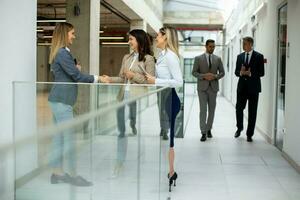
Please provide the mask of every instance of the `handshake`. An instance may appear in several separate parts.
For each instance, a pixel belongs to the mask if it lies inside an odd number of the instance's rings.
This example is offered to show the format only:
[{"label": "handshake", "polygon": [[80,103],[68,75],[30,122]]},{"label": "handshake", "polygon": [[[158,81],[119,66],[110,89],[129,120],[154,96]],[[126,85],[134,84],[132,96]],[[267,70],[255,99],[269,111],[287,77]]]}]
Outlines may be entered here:
[{"label": "handshake", "polygon": [[101,77],[100,75],[98,81],[102,83],[112,83],[112,78],[106,75],[102,75]]},{"label": "handshake", "polygon": [[[127,71],[124,71],[121,77],[126,79],[129,80],[133,79],[136,74],[136,73],[129,70],[125,70]],[[98,82],[103,83],[113,83],[113,81],[112,77],[105,75],[103,75],[98,77]],[[146,72],[144,73],[144,77],[146,81],[146,83],[151,84],[155,84],[155,77],[151,75]]]},{"label": "handshake", "polygon": [[[122,75],[125,79],[126,76],[126,79],[130,80],[133,79],[134,75],[135,77],[135,73],[129,70],[126,70],[125,72],[124,70]],[[99,82],[104,83],[111,83],[113,82],[111,77],[106,75],[101,75],[103,76],[99,76]]]}]

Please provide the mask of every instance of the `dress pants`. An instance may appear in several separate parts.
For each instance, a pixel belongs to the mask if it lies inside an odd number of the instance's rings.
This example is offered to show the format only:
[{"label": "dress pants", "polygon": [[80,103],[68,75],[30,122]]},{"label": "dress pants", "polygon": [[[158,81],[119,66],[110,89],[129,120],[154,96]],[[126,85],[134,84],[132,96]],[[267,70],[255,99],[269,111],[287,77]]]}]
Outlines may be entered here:
[{"label": "dress pants", "polygon": [[[120,135],[120,136],[124,136],[125,134],[126,127],[125,122],[126,119],[125,114],[125,106],[120,107],[122,108],[117,109],[117,125]],[[136,112],[137,106],[136,102],[135,102],[128,104],[129,110],[129,112],[130,126],[133,127],[136,125]],[[125,100],[129,98],[129,91],[125,91],[124,97],[124,101]]]},{"label": "dress pants", "polygon": [[[202,134],[206,134],[207,132],[208,131],[212,129],[212,125],[213,125],[215,111],[216,105],[217,92],[212,89],[210,85],[207,90],[204,91],[198,90],[199,103],[200,107],[200,112],[199,116],[200,120],[200,129],[202,133]],[[207,114],[207,109],[208,111],[208,117]]]},{"label": "dress pants", "polygon": [[257,109],[258,105],[259,93],[253,93],[253,94],[245,92],[237,92],[236,114],[236,119],[237,123],[236,125],[238,130],[242,131],[243,129],[243,110],[245,109],[247,101],[248,101],[248,124],[247,131],[246,133],[247,137],[251,137],[254,135],[255,123],[256,125]]},{"label": "dress pants", "polygon": [[168,89],[165,89],[159,93],[157,94],[158,98],[159,116],[160,121],[160,125],[161,129],[167,130],[168,131],[170,127],[169,118],[168,114],[166,110],[166,105],[167,99],[170,95],[172,91],[172,89],[170,88],[166,88]]},{"label": "dress pants", "polygon": [[172,88],[171,91],[166,99],[165,104],[166,113],[167,113],[169,119],[170,127],[170,147],[174,147],[175,128],[175,123],[177,115],[178,114],[180,110],[181,104],[180,100],[174,88]]},{"label": "dress pants", "polygon": [[[50,156],[50,166],[54,168],[64,168],[63,165],[63,161],[65,156],[67,157],[67,161],[66,163],[67,165],[65,171],[67,171],[72,174],[74,174],[76,166],[75,167],[76,159],[76,137],[74,134],[74,130],[72,129],[68,129],[63,132],[59,133],[57,133],[53,136],[52,141]],[[49,105],[52,111],[53,115],[53,120],[55,124],[59,124],[66,121],[73,119],[73,107],[69,105],[58,102],[53,102],[49,101]]]}]

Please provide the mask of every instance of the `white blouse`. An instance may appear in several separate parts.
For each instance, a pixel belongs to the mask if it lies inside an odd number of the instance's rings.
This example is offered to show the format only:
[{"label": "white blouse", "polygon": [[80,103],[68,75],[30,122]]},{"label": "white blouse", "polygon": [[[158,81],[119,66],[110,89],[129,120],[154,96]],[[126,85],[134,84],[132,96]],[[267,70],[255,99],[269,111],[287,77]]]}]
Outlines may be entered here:
[{"label": "white blouse", "polygon": [[165,49],[167,50],[164,50],[160,53],[156,63],[156,75],[155,84],[158,85],[173,87],[179,87],[183,85],[183,78],[182,73],[180,67],[180,62],[178,57],[174,52],[169,49]]}]

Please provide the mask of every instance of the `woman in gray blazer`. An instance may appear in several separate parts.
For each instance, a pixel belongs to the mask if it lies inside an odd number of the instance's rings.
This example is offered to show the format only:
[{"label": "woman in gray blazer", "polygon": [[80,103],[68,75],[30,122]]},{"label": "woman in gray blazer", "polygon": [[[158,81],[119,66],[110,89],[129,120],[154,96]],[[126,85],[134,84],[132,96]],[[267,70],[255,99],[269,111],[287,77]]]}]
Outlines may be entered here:
[{"label": "woman in gray blazer", "polygon": [[[55,85],[54,83],[52,87],[48,99],[49,104],[53,114],[53,121],[58,124],[73,118],[73,105],[75,104],[77,96],[77,84],[64,84],[58,82],[66,82],[71,83],[82,82],[89,83],[98,82],[99,77],[96,75],[88,75],[80,72],[80,66],[76,64],[72,56],[69,48],[72,44],[75,37],[75,33],[73,25],[69,23],[64,22],[58,24],[55,28],[53,35],[49,62],[51,65],[51,71],[53,72]],[[53,172],[50,179],[51,184],[55,184],[63,182],[78,186],[89,186],[93,184],[80,176],[75,176],[75,162],[76,164],[75,153],[76,149],[74,139],[73,130],[68,130],[66,131],[55,135],[52,140],[52,150],[50,153],[50,164],[53,169]],[[67,152],[69,169],[69,174],[65,172],[63,165],[63,152]]]}]

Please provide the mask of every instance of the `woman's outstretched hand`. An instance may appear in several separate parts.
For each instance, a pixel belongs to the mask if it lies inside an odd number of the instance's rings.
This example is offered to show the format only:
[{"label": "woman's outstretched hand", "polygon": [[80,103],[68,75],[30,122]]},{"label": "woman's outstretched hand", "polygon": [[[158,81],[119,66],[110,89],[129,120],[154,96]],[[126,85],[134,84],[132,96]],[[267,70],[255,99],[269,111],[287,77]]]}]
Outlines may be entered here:
[{"label": "woman's outstretched hand", "polygon": [[112,81],[111,77],[110,77],[106,75],[103,75],[99,77],[100,82],[103,83],[111,83]]}]

